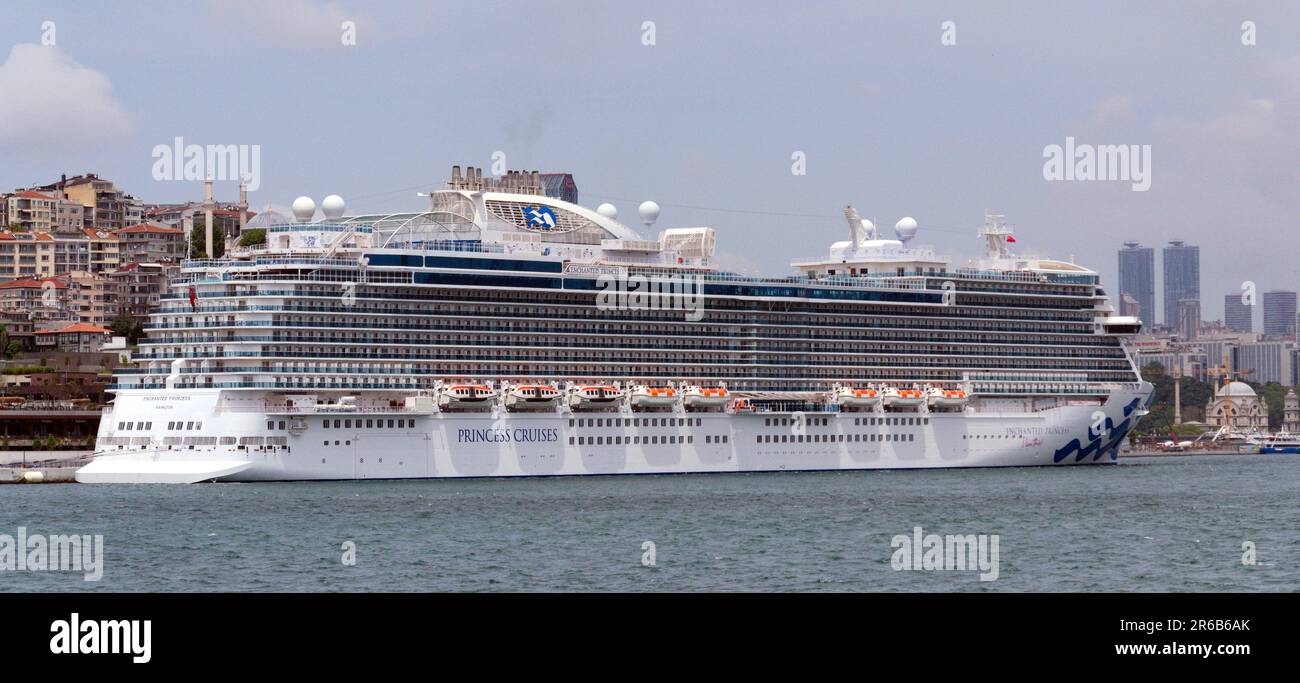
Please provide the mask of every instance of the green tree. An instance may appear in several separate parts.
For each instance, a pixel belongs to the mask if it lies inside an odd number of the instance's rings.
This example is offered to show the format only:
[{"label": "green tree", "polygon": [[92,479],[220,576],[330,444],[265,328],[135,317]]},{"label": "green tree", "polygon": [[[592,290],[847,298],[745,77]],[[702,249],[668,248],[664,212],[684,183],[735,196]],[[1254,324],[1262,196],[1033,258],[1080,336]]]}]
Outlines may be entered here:
[{"label": "green tree", "polygon": [[1270,382],[1261,386],[1253,383],[1249,383],[1259,396],[1264,400],[1267,407],[1269,429],[1274,432],[1281,428],[1286,393],[1291,388],[1279,384]]},{"label": "green tree", "polygon": [[[1197,428],[1174,424],[1174,390],[1175,378],[1159,363],[1150,363],[1141,369],[1142,378],[1153,384],[1155,390],[1149,414],[1140,421],[1136,431],[1141,434],[1149,435],[1192,434],[1198,433]],[[1178,380],[1183,421],[1204,421],[1205,408],[1214,395],[1214,383],[1199,381],[1190,377],[1184,377]]]},{"label": "green tree", "polygon": [[119,315],[110,325],[110,329],[115,336],[125,337],[130,345],[136,345],[140,338],[144,336],[144,331],[142,322],[135,318],[125,315]]},{"label": "green tree", "polygon": [[190,258],[198,259],[215,258],[221,258],[224,254],[225,232],[219,224],[215,226],[213,242],[215,254],[210,257],[206,251],[206,226],[204,217],[197,217],[190,235]]},{"label": "green tree", "polygon": [[19,355],[22,351],[22,347],[20,342],[16,340],[10,340],[4,349],[4,354],[8,359],[12,359]]},{"label": "green tree", "polygon": [[239,245],[242,247],[248,247],[266,244],[266,230],[263,228],[246,229],[240,236]]}]

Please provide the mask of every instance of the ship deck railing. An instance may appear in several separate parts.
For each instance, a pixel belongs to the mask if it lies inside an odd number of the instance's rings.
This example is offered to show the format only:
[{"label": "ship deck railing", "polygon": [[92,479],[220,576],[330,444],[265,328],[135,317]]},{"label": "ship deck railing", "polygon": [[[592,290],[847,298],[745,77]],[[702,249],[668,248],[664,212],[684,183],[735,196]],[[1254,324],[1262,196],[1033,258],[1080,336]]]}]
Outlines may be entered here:
[{"label": "ship deck railing", "polygon": [[[411,395],[419,391],[428,391],[434,387],[431,381],[403,384],[348,382],[311,383],[301,384],[278,382],[238,382],[178,383],[171,388],[178,389],[273,389],[291,391],[354,390],[377,390]],[[1103,395],[1115,390],[1137,390],[1140,385],[1136,383],[1122,382],[1093,382],[1079,385],[1066,384],[1016,387],[974,387],[973,397],[1020,397],[1091,396]],[[111,390],[167,390],[165,383],[151,384],[111,384],[107,388]],[[770,387],[761,391],[798,391],[802,392],[829,391],[828,387],[821,386],[801,387]],[[681,376],[653,376],[639,375],[640,380],[655,381],[663,379],[677,379]],[[745,377],[731,377],[718,380],[734,384],[754,379]],[[559,381],[568,376],[543,374],[533,376]],[[739,396],[760,389],[746,389],[732,392]],[[952,383],[952,380],[933,380],[939,383]],[[893,384],[908,384],[913,382],[887,382]]]},{"label": "ship deck railing", "polygon": [[[813,278],[797,275],[778,277],[747,276],[732,272],[704,270],[697,266],[664,266],[595,261],[589,265],[625,266],[637,274],[698,278],[706,282],[730,282],[765,285],[832,286],[879,289],[926,289],[926,278],[949,278],[1020,283],[1095,284],[1095,276],[1067,276],[1030,271],[984,270],[970,268],[898,274],[883,274],[839,275]],[[244,277],[242,273],[228,271],[263,267],[290,266],[340,267],[361,270],[364,266],[355,258],[245,253],[250,258],[186,259],[181,261],[181,271],[218,271],[217,278],[179,276],[177,283],[241,280],[251,281],[285,279],[281,276],[263,277]],[[412,245],[407,249],[426,252],[505,254],[504,245],[482,245],[436,242],[422,245]],[[294,276],[300,279],[323,279],[320,273]],[[368,270],[369,275],[384,271]],[[1039,293],[1031,290],[1007,290]],[[367,248],[355,247],[360,252]],[[205,273],[190,273],[197,276]]]}]

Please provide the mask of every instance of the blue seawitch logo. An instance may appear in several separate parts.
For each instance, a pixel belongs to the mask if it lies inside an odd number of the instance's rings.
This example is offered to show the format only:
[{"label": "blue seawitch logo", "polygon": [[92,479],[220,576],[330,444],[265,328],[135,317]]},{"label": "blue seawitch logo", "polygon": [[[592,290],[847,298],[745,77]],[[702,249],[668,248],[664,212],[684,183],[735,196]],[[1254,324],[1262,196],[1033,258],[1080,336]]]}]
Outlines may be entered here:
[{"label": "blue seawitch logo", "polygon": [[555,228],[557,224],[556,216],[552,210],[548,207],[530,207],[525,212],[525,216],[530,227],[536,227],[549,230]]},{"label": "blue seawitch logo", "polygon": [[[1107,416],[1102,434],[1093,438],[1089,430],[1089,442],[1085,447],[1078,438],[1072,440],[1063,447],[1054,452],[1054,463],[1059,463],[1073,453],[1075,454],[1075,462],[1080,462],[1091,454],[1094,461],[1098,460],[1105,454],[1109,453],[1111,460],[1117,460],[1120,444],[1135,424],[1136,420],[1132,414],[1141,403],[1141,399],[1135,398],[1123,408],[1124,419],[1117,425]],[[1109,439],[1102,439],[1105,434],[1109,434]]]}]

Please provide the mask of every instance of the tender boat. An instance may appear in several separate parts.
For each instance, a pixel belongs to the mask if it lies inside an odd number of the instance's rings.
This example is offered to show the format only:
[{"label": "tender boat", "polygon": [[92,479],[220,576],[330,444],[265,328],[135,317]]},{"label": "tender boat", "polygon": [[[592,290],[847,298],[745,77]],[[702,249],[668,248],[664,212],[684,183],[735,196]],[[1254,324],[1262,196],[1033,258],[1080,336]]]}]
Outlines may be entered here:
[{"label": "tender boat", "polygon": [[610,385],[581,385],[569,387],[567,402],[570,409],[580,411],[607,410],[617,408],[624,395],[622,390]]},{"label": "tender boat", "polygon": [[888,387],[883,392],[882,402],[885,408],[890,409],[916,408],[920,406],[926,401],[922,390],[916,388],[908,389],[901,389],[892,387]]},{"label": "tender boat", "polygon": [[882,392],[874,388],[837,387],[832,393],[832,402],[837,404],[843,408],[854,410],[874,408],[882,402]]},{"label": "tender boat", "polygon": [[484,385],[461,384],[443,385],[438,392],[438,407],[443,410],[457,410],[461,411],[486,410],[491,408],[492,401],[497,393],[489,387]]},{"label": "tender boat", "polygon": [[945,389],[937,387],[931,387],[926,390],[926,395],[927,403],[930,408],[961,408],[965,407],[969,401],[969,397],[965,391],[958,389]]},{"label": "tender boat", "polygon": [[554,409],[559,403],[561,392],[553,386],[544,384],[526,384],[512,386],[506,394],[505,401],[507,410],[516,411],[526,411],[549,410]]},{"label": "tender boat", "polygon": [[1283,432],[1256,437],[1254,441],[1258,446],[1258,452],[1262,454],[1291,454],[1300,453],[1300,435]]},{"label": "tender boat", "polygon": [[705,410],[721,408],[725,406],[730,399],[729,393],[725,387],[712,387],[690,386],[683,393],[683,399],[687,410]]},{"label": "tender boat", "polygon": [[631,390],[630,397],[631,406],[635,410],[662,409],[674,407],[678,400],[678,391],[671,387],[654,387],[643,385],[638,385]]}]

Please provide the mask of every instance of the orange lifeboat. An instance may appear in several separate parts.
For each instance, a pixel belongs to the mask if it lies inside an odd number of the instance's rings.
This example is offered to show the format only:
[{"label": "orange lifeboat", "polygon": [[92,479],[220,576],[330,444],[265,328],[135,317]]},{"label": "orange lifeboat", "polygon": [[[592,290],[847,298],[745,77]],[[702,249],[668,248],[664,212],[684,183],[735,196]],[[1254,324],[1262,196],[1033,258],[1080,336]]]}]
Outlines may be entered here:
[{"label": "orange lifeboat", "polygon": [[936,387],[932,387],[926,390],[926,397],[928,405],[932,408],[962,408],[968,403],[969,397],[965,391],[957,389],[945,389]]},{"label": "orange lifeboat", "polygon": [[880,404],[882,399],[882,392],[874,388],[863,388],[839,387],[833,392],[832,401],[843,408],[856,409],[871,409]]},{"label": "orange lifeboat", "polygon": [[510,388],[506,395],[506,409],[514,411],[532,411],[553,409],[559,404],[560,391],[553,386],[544,384],[539,385],[517,385]]},{"label": "orange lifeboat", "polygon": [[730,400],[730,395],[725,387],[712,387],[690,386],[683,392],[683,399],[687,410],[701,410],[721,408]]},{"label": "orange lifeboat", "polygon": [[916,408],[920,406],[926,401],[922,390],[918,389],[902,389],[890,387],[883,390],[882,402],[885,408],[890,409]]},{"label": "orange lifeboat", "polygon": [[633,409],[638,410],[671,408],[675,406],[678,400],[678,391],[671,387],[652,387],[644,385],[640,385],[633,388],[630,394],[630,399]]},{"label": "orange lifeboat", "polygon": [[496,392],[486,385],[468,384],[451,384],[442,386],[438,392],[438,408],[445,410],[479,411],[491,409],[492,400],[496,397]]},{"label": "orange lifeboat", "polygon": [[623,391],[613,386],[607,385],[584,385],[570,387],[567,399],[568,406],[573,410],[585,411],[598,410],[606,410],[617,407],[624,395]]}]

